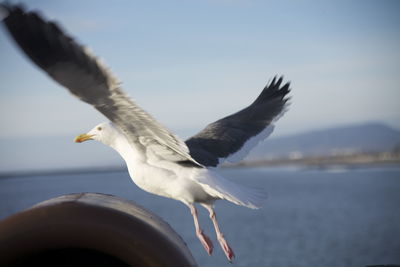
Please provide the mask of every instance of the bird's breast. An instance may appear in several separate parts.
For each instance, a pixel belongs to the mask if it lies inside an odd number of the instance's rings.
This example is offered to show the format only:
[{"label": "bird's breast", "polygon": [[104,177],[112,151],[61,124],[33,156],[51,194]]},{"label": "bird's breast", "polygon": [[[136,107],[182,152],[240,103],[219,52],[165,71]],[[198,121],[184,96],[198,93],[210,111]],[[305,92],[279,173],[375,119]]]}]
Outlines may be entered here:
[{"label": "bird's breast", "polygon": [[164,168],[152,166],[147,164],[130,164],[128,167],[129,173],[132,180],[135,184],[143,190],[153,194],[178,200],[183,202],[186,204],[196,202],[207,202],[210,200],[210,196],[206,193],[201,185],[191,178],[197,170],[193,168],[189,168],[181,167],[164,169]]}]

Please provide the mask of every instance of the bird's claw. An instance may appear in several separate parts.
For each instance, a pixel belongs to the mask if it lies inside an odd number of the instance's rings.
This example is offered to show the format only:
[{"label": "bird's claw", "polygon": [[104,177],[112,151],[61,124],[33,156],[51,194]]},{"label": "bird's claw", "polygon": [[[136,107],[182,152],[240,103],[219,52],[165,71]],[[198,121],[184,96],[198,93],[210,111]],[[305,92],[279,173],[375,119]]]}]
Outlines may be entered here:
[{"label": "bird's claw", "polygon": [[220,238],[219,241],[220,244],[227,258],[231,263],[232,261],[235,256],[235,255],[232,249],[228,244],[226,240],[224,238]]},{"label": "bird's claw", "polygon": [[201,243],[205,249],[209,256],[210,255],[211,255],[213,251],[213,244],[210,238],[201,231],[201,232],[198,233],[198,237]]}]

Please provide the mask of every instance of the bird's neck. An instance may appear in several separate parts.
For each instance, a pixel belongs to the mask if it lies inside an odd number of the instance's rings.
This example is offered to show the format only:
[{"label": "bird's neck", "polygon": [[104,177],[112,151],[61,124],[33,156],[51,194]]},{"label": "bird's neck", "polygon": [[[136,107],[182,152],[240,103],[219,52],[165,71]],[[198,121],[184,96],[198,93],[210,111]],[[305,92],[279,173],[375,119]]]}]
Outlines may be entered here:
[{"label": "bird's neck", "polygon": [[135,162],[140,161],[142,157],[140,153],[137,150],[137,148],[132,146],[125,137],[125,136],[121,134],[118,138],[116,138],[109,144],[108,145],[118,152],[121,156],[126,162],[127,164]]}]

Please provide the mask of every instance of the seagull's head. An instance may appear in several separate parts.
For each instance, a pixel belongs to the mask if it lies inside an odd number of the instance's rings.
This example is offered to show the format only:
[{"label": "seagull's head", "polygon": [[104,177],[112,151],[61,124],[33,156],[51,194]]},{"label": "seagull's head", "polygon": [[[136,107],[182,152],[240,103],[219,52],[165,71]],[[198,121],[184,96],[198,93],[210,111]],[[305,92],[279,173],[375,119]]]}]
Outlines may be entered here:
[{"label": "seagull's head", "polygon": [[95,140],[103,143],[109,146],[112,146],[113,142],[118,134],[118,130],[113,126],[111,122],[105,122],[97,125],[87,133],[81,134],[76,137],[75,136],[74,142],[79,143],[90,140]]}]

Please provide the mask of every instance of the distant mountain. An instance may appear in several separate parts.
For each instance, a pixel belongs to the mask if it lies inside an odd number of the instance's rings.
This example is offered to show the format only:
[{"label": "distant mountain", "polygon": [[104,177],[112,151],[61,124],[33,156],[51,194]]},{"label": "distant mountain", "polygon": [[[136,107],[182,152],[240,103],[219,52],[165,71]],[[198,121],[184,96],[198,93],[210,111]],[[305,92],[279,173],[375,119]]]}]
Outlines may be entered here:
[{"label": "distant mountain", "polygon": [[255,148],[247,158],[247,160],[283,157],[316,156],[339,154],[349,154],[361,152],[376,152],[391,151],[396,148],[400,149],[400,131],[379,123],[368,123],[370,124],[354,125],[317,130],[284,137],[268,139]]}]

